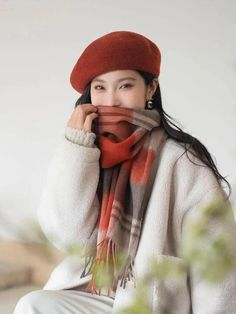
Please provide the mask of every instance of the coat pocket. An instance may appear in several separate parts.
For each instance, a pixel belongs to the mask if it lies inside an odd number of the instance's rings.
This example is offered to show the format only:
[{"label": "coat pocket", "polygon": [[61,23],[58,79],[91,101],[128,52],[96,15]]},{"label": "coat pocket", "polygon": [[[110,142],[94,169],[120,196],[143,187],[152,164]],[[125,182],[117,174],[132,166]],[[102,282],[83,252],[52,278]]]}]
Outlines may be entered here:
[{"label": "coat pocket", "polygon": [[154,263],[154,271],[157,275],[154,280],[153,299],[153,313],[157,314],[166,314],[164,313],[173,314],[188,314],[192,313],[191,308],[191,304],[189,287],[188,282],[188,273],[185,261],[182,258],[173,256],[165,255],[157,255],[157,263]]}]

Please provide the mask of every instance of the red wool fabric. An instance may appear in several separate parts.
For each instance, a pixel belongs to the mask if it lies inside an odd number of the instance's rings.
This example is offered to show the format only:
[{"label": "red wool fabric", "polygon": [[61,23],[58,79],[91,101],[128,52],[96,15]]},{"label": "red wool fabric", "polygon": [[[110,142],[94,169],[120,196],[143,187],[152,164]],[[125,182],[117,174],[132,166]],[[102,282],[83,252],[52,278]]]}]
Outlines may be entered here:
[{"label": "red wool fabric", "polygon": [[70,75],[70,81],[73,88],[80,93],[83,93],[88,83],[94,78],[99,75],[110,71],[126,69],[133,70],[142,70],[154,74],[158,77],[160,72],[161,54],[159,49],[156,44],[146,37],[138,33],[127,31],[114,31],[98,38],[88,45],[77,61]]},{"label": "red wool fabric", "polygon": [[[100,164],[100,178],[98,186],[97,193],[100,204],[100,210],[98,224],[98,234],[96,251],[90,268],[92,275],[92,279],[88,286],[88,290],[99,294],[96,289],[96,271],[99,267],[104,267],[112,279],[108,291],[111,287],[114,291],[119,279],[121,279],[121,284],[125,287],[127,281],[134,277],[133,266],[141,232],[142,223],[146,208],[144,198],[152,168],[154,160],[159,154],[167,136],[164,130],[160,125],[160,116],[157,110],[134,109],[104,106],[98,106],[98,117],[95,124],[94,131],[97,135],[98,146],[101,151]],[[119,257],[119,253],[126,257],[119,267],[117,264]],[[89,258],[87,263],[91,263],[91,258]],[[86,275],[85,271],[82,276]],[[88,265],[84,267],[87,269]]]}]

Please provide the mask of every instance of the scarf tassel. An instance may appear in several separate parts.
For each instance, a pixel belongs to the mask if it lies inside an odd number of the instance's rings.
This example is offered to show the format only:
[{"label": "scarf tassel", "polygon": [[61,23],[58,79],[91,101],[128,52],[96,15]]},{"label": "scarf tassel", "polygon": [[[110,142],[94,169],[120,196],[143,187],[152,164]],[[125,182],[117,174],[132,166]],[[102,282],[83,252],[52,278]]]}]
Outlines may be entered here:
[{"label": "scarf tassel", "polygon": [[134,260],[131,260],[126,266],[121,278],[120,286],[124,288],[125,290],[127,283],[127,282],[132,280],[134,284],[134,288],[136,288],[136,278],[134,268]]},{"label": "scarf tassel", "polygon": [[82,278],[90,274],[91,270],[93,266],[93,264],[95,260],[95,255],[87,256],[86,254],[85,259],[85,264],[84,269],[80,277],[81,278]]},{"label": "scarf tassel", "polygon": [[[97,281],[99,284],[99,276],[109,275],[109,285],[106,289],[106,293],[109,297],[112,289],[115,292],[119,276],[118,277],[119,272],[118,257],[118,248],[114,241],[109,238],[107,238],[98,244],[97,251],[97,256],[89,256],[85,257],[85,265],[81,278],[92,273],[92,277],[86,288],[86,290],[97,295],[101,295],[102,289],[101,287],[97,287]],[[134,273],[133,262],[132,262],[127,266],[126,265],[125,270],[122,276],[121,285],[125,288],[127,281],[133,279],[131,280],[135,281],[134,277]]]}]

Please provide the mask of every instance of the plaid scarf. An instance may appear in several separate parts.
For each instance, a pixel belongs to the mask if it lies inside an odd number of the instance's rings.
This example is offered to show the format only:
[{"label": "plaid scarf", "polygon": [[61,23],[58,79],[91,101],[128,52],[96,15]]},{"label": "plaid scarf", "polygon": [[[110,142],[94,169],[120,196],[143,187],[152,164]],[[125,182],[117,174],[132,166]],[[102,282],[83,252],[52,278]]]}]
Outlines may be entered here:
[{"label": "plaid scarf", "polygon": [[[100,204],[100,211],[97,225],[98,232],[96,252],[87,256],[85,268],[81,278],[91,272],[92,278],[87,288],[92,293],[101,294],[101,289],[96,288],[96,273],[100,267],[106,271],[112,279],[111,284],[107,291],[108,296],[111,288],[115,291],[119,279],[121,279],[121,284],[125,288],[127,281],[131,279],[135,282],[134,271],[134,260],[137,250],[143,221],[148,199],[145,200],[145,193],[147,188],[150,175],[153,170],[152,166],[155,159],[159,154],[167,136],[160,124],[160,115],[158,111],[152,110],[123,108],[104,106],[98,106],[98,118],[94,122],[94,131],[97,135],[96,142],[101,151],[100,164],[100,175],[97,193]],[[150,191],[153,187],[148,187]]]}]

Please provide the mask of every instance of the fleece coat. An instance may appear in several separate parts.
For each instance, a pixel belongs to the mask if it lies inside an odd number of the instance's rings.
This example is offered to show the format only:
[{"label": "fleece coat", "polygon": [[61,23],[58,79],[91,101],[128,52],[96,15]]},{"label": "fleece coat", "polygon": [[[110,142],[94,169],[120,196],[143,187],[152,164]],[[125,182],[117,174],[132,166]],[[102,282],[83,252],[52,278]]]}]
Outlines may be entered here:
[{"label": "fleece coat", "polygon": [[[180,265],[185,262],[178,249],[187,226],[194,220],[200,209],[217,195],[225,199],[227,195],[217,181],[213,172],[190,152],[188,152],[189,160],[183,146],[169,137],[158,157],[158,167],[148,204],[137,253],[135,259],[136,278],[142,278],[148,268],[150,258],[161,260],[171,261]],[[93,228],[98,218],[99,204],[96,192],[99,176],[99,167],[100,149],[94,144],[95,134],[72,128],[66,126],[65,133],[61,137],[54,155],[51,160],[37,213],[39,222],[43,231],[53,245],[64,253],[68,253],[68,246],[73,245],[87,246],[96,243],[97,235],[97,229]],[[191,270],[183,274],[178,284],[170,280],[163,283],[156,281],[150,286],[149,301],[154,313],[158,313],[159,309],[170,305],[171,313],[178,314],[225,314],[236,313],[236,272],[231,273],[227,278],[213,285],[201,279],[197,273]],[[83,258],[72,256],[66,256],[63,261],[56,266],[43,289],[50,290],[57,290],[77,287],[88,282],[90,277],[80,278],[84,264]],[[132,282],[128,282],[127,288],[117,287],[112,314],[116,314],[121,312],[122,307],[132,303],[135,293],[135,289]],[[212,231],[223,228],[233,241],[235,245],[233,249],[236,250],[236,226],[233,211],[231,219],[214,226]]]}]

